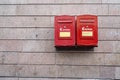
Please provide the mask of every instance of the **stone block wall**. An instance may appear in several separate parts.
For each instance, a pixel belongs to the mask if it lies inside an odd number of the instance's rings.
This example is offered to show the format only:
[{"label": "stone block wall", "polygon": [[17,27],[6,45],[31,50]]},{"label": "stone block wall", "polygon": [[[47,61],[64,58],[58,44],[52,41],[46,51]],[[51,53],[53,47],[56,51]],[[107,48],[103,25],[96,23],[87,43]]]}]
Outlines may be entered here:
[{"label": "stone block wall", "polygon": [[[108,79],[106,80],[115,79],[120,79],[120,0],[0,0],[0,80],[79,80],[88,79],[95,80],[99,79],[103,80]],[[54,16],[57,15],[72,15],[91,14],[96,15],[98,16],[99,26],[99,45],[93,49],[92,50],[86,49],[75,50],[61,51],[56,51],[55,47],[54,46]]]}]

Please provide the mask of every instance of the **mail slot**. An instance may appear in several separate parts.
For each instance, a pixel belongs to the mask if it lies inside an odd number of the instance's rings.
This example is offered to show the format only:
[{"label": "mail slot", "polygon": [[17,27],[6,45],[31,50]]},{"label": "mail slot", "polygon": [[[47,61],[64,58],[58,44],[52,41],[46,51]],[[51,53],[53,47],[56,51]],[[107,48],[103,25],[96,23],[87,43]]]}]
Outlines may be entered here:
[{"label": "mail slot", "polygon": [[81,16],[77,16],[77,45],[80,46],[97,46],[98,44],[98,21],[97,16],[93,15],[79,15]]},{"label": "mail slot", "polygon": [[54,28],[55,32],[54,30],[55,34],[54,32],[55,36],[55,44],[56,48],[58,45],[58,47],[61,46],[75,46],[75,17],[74,16],[70,16],[65,15],[61,16],[55,16],[55,18],[54,22],[55,22],[54,26],[55,30]]}]

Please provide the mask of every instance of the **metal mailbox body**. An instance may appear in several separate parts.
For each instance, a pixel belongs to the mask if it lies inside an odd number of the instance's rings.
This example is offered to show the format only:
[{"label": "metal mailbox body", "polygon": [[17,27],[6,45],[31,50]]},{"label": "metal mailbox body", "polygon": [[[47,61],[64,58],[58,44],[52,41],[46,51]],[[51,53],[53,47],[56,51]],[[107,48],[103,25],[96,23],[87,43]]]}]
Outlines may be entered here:
[{"label": "metal mailbox body", "polygon": [[97,16],[93,15],[79,15],[81,16],[77,16],[77,45],[80,46],[98,46],[98,21]]},{"label": "metal mailbox body", "polygon": [[75,17],[74,16],[70,16],[65,15],[61,16],[55,16],[55,20],[54,20],[55,22],[54,27],[55,28],[54,31],[55,29],[54,33],[55,31],[54,35],[55,33],[54,39],[55,37],[55,45],[56,47],[59,46],[57,47],[62,46],[75,46]]}]

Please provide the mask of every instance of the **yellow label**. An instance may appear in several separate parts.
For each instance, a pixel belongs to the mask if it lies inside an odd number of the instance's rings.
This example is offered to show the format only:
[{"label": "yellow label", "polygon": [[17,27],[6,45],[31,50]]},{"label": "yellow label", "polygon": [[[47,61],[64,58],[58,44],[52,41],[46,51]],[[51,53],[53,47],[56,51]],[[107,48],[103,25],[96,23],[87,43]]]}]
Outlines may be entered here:
[{"label": "yellow label", "polygon": [[60,32],[60,37],[70,37],[70,32]]},{"label": "yellow label", "polygon": [[91,37],[93,36],[93,32],[91,31],[82,31],[82,36],[88,37],[86,36]]}]

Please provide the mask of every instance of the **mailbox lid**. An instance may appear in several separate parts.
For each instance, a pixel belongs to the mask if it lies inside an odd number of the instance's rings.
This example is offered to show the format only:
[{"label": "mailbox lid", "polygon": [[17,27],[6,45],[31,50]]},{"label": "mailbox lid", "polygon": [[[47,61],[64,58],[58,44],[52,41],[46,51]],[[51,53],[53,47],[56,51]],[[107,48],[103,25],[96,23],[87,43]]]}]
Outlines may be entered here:
[{"label": "mailbox lid", "polygon": [[55,16],[55,26],[54,24],[55,30],[54,28],[55,32],[54,30],[55,34],[55,46],[74,46],[75,44],[75,16],[61,15],[63,16]]},{"label": "mailbox lid", "polygon": [[79,15],[81,16],[77,16],[77,45],[80,46],[97,46],[98,44],[98,23],[97,16],[93,15]]}]

